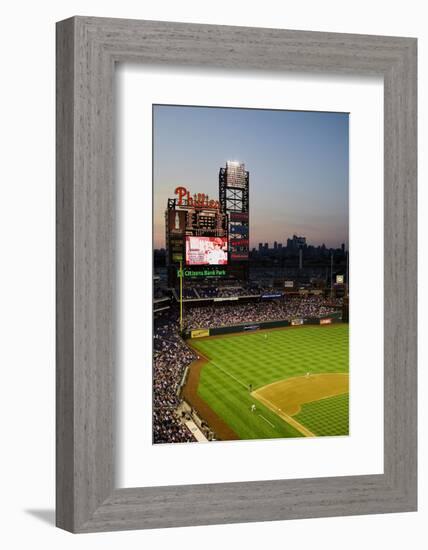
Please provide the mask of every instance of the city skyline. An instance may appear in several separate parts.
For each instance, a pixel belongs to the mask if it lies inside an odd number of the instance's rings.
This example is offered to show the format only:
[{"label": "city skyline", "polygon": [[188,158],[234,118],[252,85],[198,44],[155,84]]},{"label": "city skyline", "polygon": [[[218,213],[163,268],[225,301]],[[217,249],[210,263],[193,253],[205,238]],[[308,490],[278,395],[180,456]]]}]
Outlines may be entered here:
[{"label": "city skyline", "polygon": [[250,249],[257,248],[259,243],[284,242],[293,235],[304,235],[309,245],[316,247],[324,244],[328,248],[340,248],[342,243],[348,243],[348,172],[349,162],[348,113],[329,113],[154,105],[153,110],[154,165],[153,170],[154,198],[154,248],[165,248],[165,211],[168,198],[173,198],[175,187],[184,186],[192,193],[204,193],[218,200],[218,173],[228,160],[238,160],[244,163],[250,175]]},{"label": "city skyline", "polygon": [[[278,248],[287,249],[287,241],[292,239],[292,237],[296,235],[292,235],[288,237],[287,236],[282,240],[275,239],[275,240],[271,242],[267,241],[262,241],[255,243],[250,246],[250,251],[259,251],[261,246],[264,248],[267,243],[269,250],[275,250],[275,244]],[[347,243],[343,242],[335,246],[328,247],[326,243],[314,244],[307,241],[306,246],[308,248],[322,248],[323,244],[327,250],[340,250],[343,246],[346,252],[347,250]],[[154,250],[165,250],[165,242],[162,246],[156,246],[155,244]]]}]

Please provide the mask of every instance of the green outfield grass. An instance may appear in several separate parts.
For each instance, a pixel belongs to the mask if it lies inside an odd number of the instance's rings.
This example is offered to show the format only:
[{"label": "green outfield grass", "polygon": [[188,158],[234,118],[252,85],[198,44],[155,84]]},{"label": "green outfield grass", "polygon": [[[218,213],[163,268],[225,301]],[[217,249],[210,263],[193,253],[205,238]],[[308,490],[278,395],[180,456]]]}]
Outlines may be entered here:
[{"label": "green outfield grass", "polygon": [[349,394],[343,394],[332,397],[302,405],[302,411],[293,417],[316,435],[325,436],[335,436],[349,433]]},{"label": "green outfield grass", "polygon": [[[307,374],[348,373],[349,364],[348,324],[336,324],[329,326],[307,326],[218,337],[191,341],[191,345],[210,361],[202,368],[198,390],[198,394],[221,419],[242,439],[259,439],[293,437],[300,437],[301,433],[250,395],[249,386],[254,390],[273,382]],[[348,400],[346,394],[305,404],[295,418],[316,435],[348,435]],[[256,403],[256,411],[251,413],[251,406]]]}]

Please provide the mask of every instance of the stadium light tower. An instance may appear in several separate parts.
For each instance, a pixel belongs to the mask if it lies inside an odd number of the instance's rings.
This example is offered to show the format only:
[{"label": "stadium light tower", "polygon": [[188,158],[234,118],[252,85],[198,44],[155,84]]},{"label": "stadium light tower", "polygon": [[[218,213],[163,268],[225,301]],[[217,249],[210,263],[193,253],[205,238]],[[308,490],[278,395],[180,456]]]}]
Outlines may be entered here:
[{"label": "stadium light tower", "polygon": [[183,263],[180,259],[179,266],[179,283],[180,281],[179,288],[179,309],[180,315],[179,313],[180,325],[180,332],[182,335],[183,329]]},{"label": "stadium light tower", "polygon": [[221,167],[219,173],[219,199],[222,211],[228,216],[229,257],[231,268],[241,273],[240,277],[248,278],[249,238],[249,172],[245,170],[245,163],[237,161],[227,161],[225,167]]}]

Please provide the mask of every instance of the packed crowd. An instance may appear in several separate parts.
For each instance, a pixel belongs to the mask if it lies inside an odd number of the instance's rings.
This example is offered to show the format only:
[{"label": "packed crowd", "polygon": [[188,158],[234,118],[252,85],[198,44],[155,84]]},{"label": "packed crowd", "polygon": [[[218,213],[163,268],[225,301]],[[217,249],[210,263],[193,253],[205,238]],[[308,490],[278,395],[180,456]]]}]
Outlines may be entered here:
[{"label": "packed crowd", "polygon": [[218,297],[241,296],[247,296],[260,295],[261,291],[259,287],[246,286],[244,287],[239,287],[235,288],[231,287],[219,288],[218,291]]},{"label": "packed crowd", "polygon": [[196,290],[198,294],[201,298],[230,297],[237,296],[237,297],[244,296],[249,296],[260,295],[260,288],[255,286],[234,286],[212,287],[208,286],[202,287],[197,287]]},{"label": "packed crowd", "polygon": [[185,370],[186,366],[194,360],[195,356],[180,337],[177,324],[169,312],[158,319],[157,318],[154,332],[153,349],[154,360],[153,367],[153,443],[192,442],[194,438],[189,430],[179,420],[176,414],[176,410],[180,403],[177,392]]},{"label": "packed crowd", "polygon": [[[247,285],[243,286],[239,285],[224,286],[218,287],[213,285],[195,286],[188,288],[184,287],[182,291],[184,300],[207,299],[211,299],[219,297],[230,297],[257,296],[261,294],[262,290],[261,288],[255,285]],[[179,290],[174,291],[177,301],[179,298]]]},{"label": "packed crowd", "polygon": [[337,311],[336,307],[341,305],[343,299],[327,299],[322,296],[298,296],[288,297],[284,300],[230,305],[219,306],[215,305],[187,308],[185,316],[185,325],[187,329],[208,328],[245,323],[272,321],[299,318],[318,317],[328,315]]},{"label": "packed crowd", "polygon": [[[153,443],[191,442],[196,440],[188,429],[180,420],[177,411],[181,402],[178,391],[186,368],[196,357],[180,337],[176,311],[170,310],[157,314],[155,320],[153,347]],[[330,314],[342,303],[342,299],[333,299],[309,295],[311,296],[290,296],[283,300],[263,301],[243,304],[235,303],[231,306],[225,305],[214,305],[199,307],[187,307],[185,313],[185,329],[208,328],[236,324],[321,316]]]},{"label": "packed crowd", "polygon": [[197,290],[198,296],[201,298],[209,298],[207,299],[213,298],[218,296],[218,289],[217,287],[213,287],[207,286],[209,287],[199,287]]}]

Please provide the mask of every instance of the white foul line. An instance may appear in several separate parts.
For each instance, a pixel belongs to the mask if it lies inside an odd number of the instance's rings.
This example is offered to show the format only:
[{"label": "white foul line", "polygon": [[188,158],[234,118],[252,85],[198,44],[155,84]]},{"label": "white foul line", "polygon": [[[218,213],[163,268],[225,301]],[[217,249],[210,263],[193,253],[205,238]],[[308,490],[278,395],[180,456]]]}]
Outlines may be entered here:
[{"label": "white foul line", "polygon": [[225,370],[212,361],[210,362],[217,368],[227,375],[229,376],[245,388],[248,389],[248,385],[245,384],[238,379],[236,377]]},{"label": "white foul line", "polygon": [[263,415],[259,414],[259,416],[263,419],[274,428],[275,428],[275,425],[271,423],[268,419],[266,419]]}]

